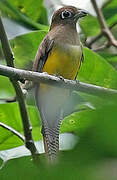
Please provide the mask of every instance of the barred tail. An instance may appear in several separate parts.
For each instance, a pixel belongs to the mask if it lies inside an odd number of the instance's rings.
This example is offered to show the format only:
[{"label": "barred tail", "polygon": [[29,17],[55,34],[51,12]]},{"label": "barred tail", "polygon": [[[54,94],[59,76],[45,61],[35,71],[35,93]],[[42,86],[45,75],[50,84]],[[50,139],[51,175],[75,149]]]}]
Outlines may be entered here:
[{"label": "barred tail", "polygon": [[53,162],[52,163],[56,161],[58,156],[59,148],[59,136],[60,122],[62,121],[59,121],[59,124],[55,127],[57,128],[48,128],[45,124],[45,127],[43,127],[43,131],[44,129],[43,133],[44,145],[45,151],[48,157],[49,162]]},{"label": "barred tail", "polygon": [[43,137],[44,141],[44,145],[46,153],[48,157],[49,162],[55,162],[57,159],[59,148],[59,130],[55,131],[53,129],[53,131],[51,130],[50,132],[50,130],[46,128],[45,133]]}]

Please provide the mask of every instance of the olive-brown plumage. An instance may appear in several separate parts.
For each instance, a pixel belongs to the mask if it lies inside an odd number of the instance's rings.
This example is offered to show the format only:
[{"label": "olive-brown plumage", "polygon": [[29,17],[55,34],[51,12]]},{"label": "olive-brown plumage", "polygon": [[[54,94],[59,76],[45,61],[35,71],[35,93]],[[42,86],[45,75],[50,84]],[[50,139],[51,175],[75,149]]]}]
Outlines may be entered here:
[{"label": "olive-brown plumage", "polygon": [[[52,75],[62,76],[64,78],[70,79],[74,80],[76,77],[80,67],[81,62],[83,55],[82,50],[82,46],[80,42],[79,36],[76,29],[76,23],[79,18],[84,16],[88,13],[85,11],[72,6],[65,6],[54,13],[51,24],[50,30],[43,40],[37,52],[34,63],[33,68],[34,71],[42,72],[46,72]],[[59,133],[60,125],[62,118],[62,107],[67,99],[70,95],[70,91],[59,87],[54,87],[50,85],[42,84],[37,83],[36,86],[35,97],[38,109],[39,109],[42,122],[42,133],[44,141],[44,145],[46,153],[49,159],[53,161],[55,159],[59,149]]]}]

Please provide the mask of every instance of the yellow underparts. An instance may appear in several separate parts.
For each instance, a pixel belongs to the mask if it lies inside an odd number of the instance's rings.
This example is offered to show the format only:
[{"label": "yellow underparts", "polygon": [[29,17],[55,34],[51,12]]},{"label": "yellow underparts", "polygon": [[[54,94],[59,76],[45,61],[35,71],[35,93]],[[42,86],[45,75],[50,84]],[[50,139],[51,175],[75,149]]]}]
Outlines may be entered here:
[{"label": "yellow underparts", "polygon": [[56,48],[52,50],[44,66],[43,71],[43,72],[47,72],[48,74],[62,76],[64,78],[74,80],[76,76],[80,66],[81,56],[82,55],[81,51],[81,47],[75,46],[71,46],[71,48],[64,49]]},{"label": "yellow underparts", "polygon": [[[46,72],[51,75],[56,75],[61,76],[64,78],[74,80],[80,67],[82,52],[81,47],[75,46],[71,46],[71,48],[67,47],[68,48],[53,48],[47,59],[43,69],[43,72]],[[68,89],[64,90],[62,88],[50,86],[45,84],[40,84],[40,92],[42,97],[44,94],[45,99],[49,99],[50,103],[53,102],[54,104],[58,104],[58,106],[64,102],[69,95],[70,91]],[[46,97],[46,94],[48,94],[48,97]]]}]

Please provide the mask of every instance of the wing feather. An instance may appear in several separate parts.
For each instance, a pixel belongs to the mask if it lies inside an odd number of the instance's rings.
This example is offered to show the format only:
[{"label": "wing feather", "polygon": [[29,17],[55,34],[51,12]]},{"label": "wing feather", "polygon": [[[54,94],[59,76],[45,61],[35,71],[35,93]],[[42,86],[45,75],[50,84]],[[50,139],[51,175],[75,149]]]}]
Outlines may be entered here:
[{"label": "wing feather", "polygon": [[34,61],[32,70],[35,71],[42,72],[43,67],[46,61],[51,50],[53,46],[54,41],[49,39],[49,36],[46,36],[40,45],[40,46],[35,57],[35,60]]}]

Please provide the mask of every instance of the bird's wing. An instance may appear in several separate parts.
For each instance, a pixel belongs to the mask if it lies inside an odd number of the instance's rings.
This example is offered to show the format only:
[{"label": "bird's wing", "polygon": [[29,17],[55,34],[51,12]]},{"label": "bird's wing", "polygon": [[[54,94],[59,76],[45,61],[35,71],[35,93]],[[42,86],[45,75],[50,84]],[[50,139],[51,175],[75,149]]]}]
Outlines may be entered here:
[{"label": "bird's wing", "polygon": [[78,74],[81,64],[84,60],[83,47],[81,43],[81,45],[82,53],[80,61],[80,65],[78,69],[78,71],[76,75],[75,80],[77,79]]},{"label": "bird's wing", "polygon": [[46,61],[51,50],[53,46],[54,41],[49,39],[49,38],[48,34],[44,39],[40,45],[39,49],[38,50],[34,61],[32,70],[35,71],[42,72],[43,67]]},{"label": "bird's wing", "polygon": [[[51,114],[48,109],[48,105],[46,107],[46,104],[48,104],[46,101],[42,102],[41,99],[40,89],[40,85],[41,84],[37,83],[35,85],[35,97],[37,106],[39,110],[42,122],[42,131],[44,143],[46,154],[48,154],[49,158],[52,159],[55,157],[57,152],[58,152],[59,146],[59,141],[58,143],[59,137],[59,123],[57,127],[58,129],[56,131],[49,127],[48,122],[49,117],[47,118],[47,113],[50,117],[49,113],[50,115]],[[48,36],[46,36],[42,42],[37,52],[33,66],[33,71],[42,72],[43,72],[43,70],[44,64],[45,64],[48,57],[51,52],[52,48],[53,48],[54,40],[50,40]],[[55,116],[53,112],[53,117],[54,116],[56,117],[55,120],[56,123],[56,119],[57,118],[59,119],[56,114]],[[46,110],[47,110],[48,114],[47,112],[46,114]]]}]

